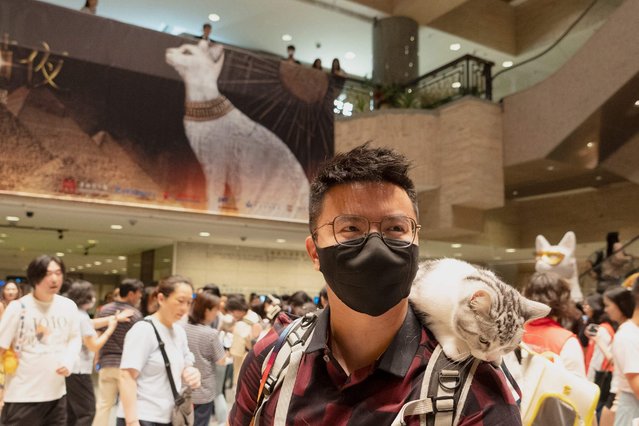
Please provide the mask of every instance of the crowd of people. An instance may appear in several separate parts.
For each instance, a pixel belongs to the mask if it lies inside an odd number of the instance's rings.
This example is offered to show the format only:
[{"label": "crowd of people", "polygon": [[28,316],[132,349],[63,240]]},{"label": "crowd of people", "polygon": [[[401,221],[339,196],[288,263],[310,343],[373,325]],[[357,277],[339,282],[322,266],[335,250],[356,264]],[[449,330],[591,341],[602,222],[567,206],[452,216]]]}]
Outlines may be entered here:
[{"label": "crowd of people", "polygon": [[577,304],[571,300],[569,283],[558,275],[551,273],[535,273],[523,291],[525,297],[549,305],[551,310],[547,317],[531,321],[525,325],[523,342],[539,353],[549,352],[558,356],[561,364],[570,372],[593,382],[600,387],[600,395],[596,410],[597,423],[602,426],[615,426],[631,425],[633,419],[639,418],[639,336],[639,278],[635,278],[628,286],[620,285],[609,286],[602,294],[596,293],[587,296],[583,303]]},{"label": "crowd of people", "polygon": [[[26,275],[34,291],[22,296],[18,285],[10,280],[2,288],[0,310],[0,352],[4,352],[2,367],[3,403],[0,425],[110,425],[115,407],[117,425],[169,424],[174,400],[159,341],[163,342],[176,390],[192,389],[195,425],[208,426],[214,418],[218,424],[225,424],[228,410],[226,392],[231,389],[246,355],[258,339],[265,335],[276,315],[283,311],[298,316],[319,308],[305,291],[281,296],[252,294],[248,302],[241,294],[222,295],[218,287],[210,284],[195,290],[189,278],[175,275],[147,286],[137,279],[124,279],[102,306],[97,306],[94,286],[86,280],[65,280],[64,262],[56,256],[44,255],[32,260]],[[7,368],[8,353],[14,353],[18,363],[13,372]],[[95,393],[92,375],[96,370],[98,377]]]}]

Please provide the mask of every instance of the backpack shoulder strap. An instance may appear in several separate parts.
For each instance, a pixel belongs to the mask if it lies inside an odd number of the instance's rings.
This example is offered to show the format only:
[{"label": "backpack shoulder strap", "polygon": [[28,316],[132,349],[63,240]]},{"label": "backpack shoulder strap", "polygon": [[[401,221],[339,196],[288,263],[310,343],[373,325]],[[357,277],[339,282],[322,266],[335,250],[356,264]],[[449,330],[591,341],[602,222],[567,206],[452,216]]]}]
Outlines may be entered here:
[{"label": "backpack shoulder strap", "polygon": [[457,425],[460,419],[461,412],[465,404],[476,369],[481,361],[475,358],[460,362],[452,362],[444,354],[439,344],[433,352],[427,364],[422,383],[420,399],[408,402],[402,408],[392,425],[406,425],[405,416],[420,415],[420,425],[437,426],[446,426]]},{"label": "backpack shoulder strap", "polygon": [[267,355],[262,366],[262,378],[259,385],[256,409],[251,424],[259,425],[259,418],[264,405],[276,389],[282,384],[282,389],[277,403],[275,425],[278,417],[286,416],[287,409],[291,398],[297,372],[304,351],[310,342],[316,323],[317,313],[310,313],[297,319],[288,325],[280,335],[275,345]]}]

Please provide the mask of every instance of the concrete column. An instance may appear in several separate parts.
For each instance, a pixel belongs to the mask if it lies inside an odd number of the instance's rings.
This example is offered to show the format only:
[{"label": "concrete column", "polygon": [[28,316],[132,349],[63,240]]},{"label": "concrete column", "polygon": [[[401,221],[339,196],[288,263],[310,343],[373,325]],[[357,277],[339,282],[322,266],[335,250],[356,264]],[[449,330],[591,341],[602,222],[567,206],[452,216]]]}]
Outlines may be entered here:
[{"label": "concrete column", "polygon": [[373,82],[384,85],[405,83],[419,76],[418,63],[418,25],[415,20],[405,17],[391,17],[375,20],[373,27]]}]

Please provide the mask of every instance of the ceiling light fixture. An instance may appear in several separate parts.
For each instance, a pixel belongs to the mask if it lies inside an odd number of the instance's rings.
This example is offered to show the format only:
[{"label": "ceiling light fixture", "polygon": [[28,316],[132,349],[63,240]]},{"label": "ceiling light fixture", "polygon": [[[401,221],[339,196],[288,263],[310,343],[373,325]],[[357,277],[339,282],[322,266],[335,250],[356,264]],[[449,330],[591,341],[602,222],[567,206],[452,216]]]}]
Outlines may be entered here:
[{"label": "ceiling light fixture", "polygon": [[598,175],[595,177],[596,182],[597,181],[601,181],[603,178],[602,176]]},{"label": "ceiling light fixture", "polygon": [[552,165],[550,165],[545,168],[549,171],[554,171],[555,169],[556,168]]},{"label": "ceiling light fixture", "polygon": [[85,268],[81,265],[77,267],[77,270],[82,270]]},{"label": "ceiling light fixture", "polygon": [[92,239],[86,241],[88,242],[86,243],[91,244],[96,244],[97,242],[97,240],[90,240]]},{"label": "ceiling light fixture", "polygon": [[102,262],[98,261],[94,261],[94,265],[98,266],[102,265]]},{"label": "ceiling light fixture", "polygon": [[211,234],[209,232],[203,231],[204,232],[199,232],[199,236],[202,237],[210,237]]},{"label": "ceiling light fixture", "polygon": [[86,266],[84,267],[91,268],[93,265],[89,263],[88,263],[84,265]]},{"label": "ceiling light fixture", "polygon": [[280,238],[276,239],[276,242],[279,243],[285,243],[286,241],[286,240],[282,238]]},{"label": "ceiling light fixture", "polygon": [[292,41],[292,36],[289,34],[283,34],[281,38],[282,38],[282,40],[287,42]]},{"label": "ceiling light fixture", "polygon": [[208,15],[208,19],[213,22],[217,22],[220,21],[220,16],[214,13],[212,13]]},{"label": "ceiling light fixture", "polygon": [[104,262],[108,263],[112,263],[112,259],[109,258],[104,260],[106,261]]},{"label": "ceiling light fixture", "polygon": [[356,55],[354,52],[350,51],[349,51],[345,53],[344,57],[349,60],[355,59]]},{"label": "ceiling light fixture", "polygon": [[515,253],[516,251],[516,249],[512,248],[508,248],[504,251],[507,253]]},{"label": "ceiling light fixture", "polygon": [[10,222],[16,222],[20,221],[20,218],[16,216],[6,216],[6,220]]},{"label": "ceiling light fixture", "polygon": [[70,272],[74,272],[76,269],[77,268],[72,268],[74,267],[70,268]]},{"label": "ceiling light fixture", "polygon": [[460,50],[461,46],[461,44],[459,43],[454,43],[450,45],[449,48],[452,51],[456,51]]},{"label": "ceiling light fixture", "polygon": [[637,107],[639,107],[639,100],[638,100],[634,102],[634,106]]},{"label": "ceiling light fixture", "polygon": [[118,270],[117,269],[113,269],[111,272],[114,274],[118,273]]},{"label": "ceiling light fixture", "polygon": [[65,255],[65,253],[61,252],[57,252],[56,255],[58,257],[64,257]]},{"label": "ceiling light fixture", "polygon": [[113,230],[119,230],[123,229],[123,226],[122,225],[114,224],[109,227]]},{"label": "ceiling light fixture", "polygon": [[7,238],[7,234],[3,233],[1,235],[0,233],[0,238]]},{"label": "ceiling light fixture", "polygon": [[454,256],[457,257],[462,257],[462,253],[454,253]]},{"label": "ceiling light fixture", "polygon": [[595,146],[595,142],[591,142],[593,141],[589,142],[586,145],[587,148],[593,148]]},{"label": "ceiling light fixture", "polygon": [[513,61],[504,61],[503,60],[502,65],[505,68],[509,68],[513,66],[514,65]]},{"label": "ceiling light fixture", "polygon": [[118,260],[126,260],[126,256],[118,256]]},{"label": "ceiling light fixture", "polygon": [[451,85],[451,87],[457,89],[461,87],[461,83],[459,82],[453,82]]},{"label": "ceiling light fixture", "polygon": [[452,245],[451,243],[451,248],[461,248],[462,246],[462,244],[457,243],[453,243]]}]

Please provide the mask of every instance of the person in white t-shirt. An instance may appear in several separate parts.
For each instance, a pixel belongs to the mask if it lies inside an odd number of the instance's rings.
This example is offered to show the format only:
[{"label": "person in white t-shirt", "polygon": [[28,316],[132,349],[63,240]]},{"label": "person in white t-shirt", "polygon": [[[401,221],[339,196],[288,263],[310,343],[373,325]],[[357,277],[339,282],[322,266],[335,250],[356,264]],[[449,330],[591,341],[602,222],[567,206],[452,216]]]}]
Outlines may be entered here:
[{"label": "person in white t-shirt", "polygon": [[[634,302],[634,308],[631,318],[624,322],[618,329],[613,342],[613,354],[615,365],[615,373],[618,378],[617,394],[618,404],[615,415],[614,426],[626,426],[632,424],[633,419],[639,418],[639,280],[636,280],[631,290]],[[605,291],[604,298],[607,308],[611,297],[611,293],[617,291],[630,291],[622,288]]]},{"label": "person in white t-shirt", "polygon": [[5,403],[0,418],[0,424],[8,426],[18,425],[41,426],[66,426],[66,394],[65,377],[69,376],[81,347],[81,343],[77,308],[74,302],[57,294],[62,284],[65,271],[64,263],[56,256],[42,255],[33,260],[27,268],[27,280],[34,288],[33,293],[25,296],[9,304],[0,322],[0,356],[11,347],[18,354],[18,364],[15,373],[6,375],[4,399]]},{"label": "person in white t-shirt", "polygon": [[[100,350],[111,336],[116,328],[118,322],[127,322],[132,313],[126,312],[117,312],[117,314],[92,320],[87,313],[95,304],[95,292],[91,283],[83,280],[77,280],[72,283],[65,295],[78,306],[78,315],[83,345],[74,365],[71,375],[66,378],[67,394],[67,424],[77,426],[91,426],[96,412],[95,398],[91,376],[93,369],[95,353]],[[107,326],[106,330],[98,337],[95,328],[101,328]]]},{"label": "person in white t-shirt", "polygon": [[193,287],[188,278],[175,275],[159,281],[158,290],[159,310],[144,321],[139,321],[130,329],[125,338],[120,368],[120,400],[117,412],[117,426],[152,426],[169,424],[171,420],[171,412],[174,405],[174,398],[160,348],[151,321],[157,330],[162,341],[169,360],[172,377],[179,393],[183,384],[191,388],[200,387],[200,373],[194,366],[194,355],[189,351],[185,330],[177,323],[189,310],[192,301]]}]

